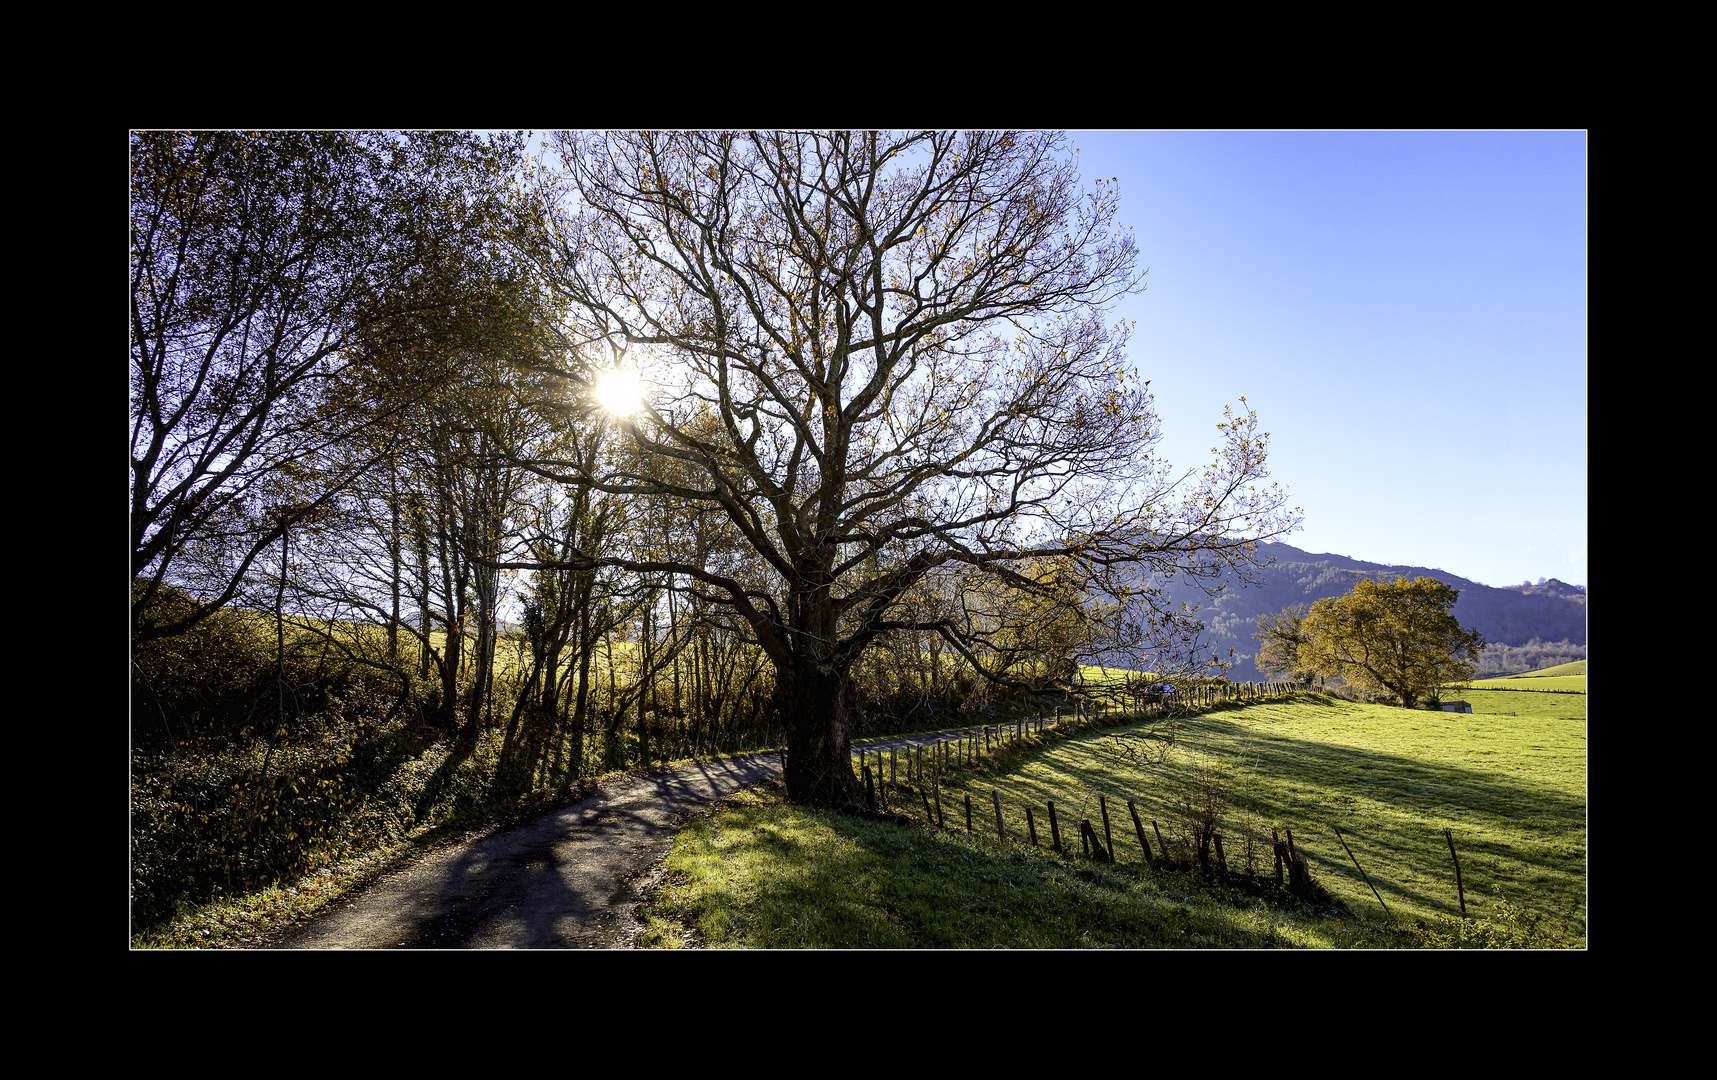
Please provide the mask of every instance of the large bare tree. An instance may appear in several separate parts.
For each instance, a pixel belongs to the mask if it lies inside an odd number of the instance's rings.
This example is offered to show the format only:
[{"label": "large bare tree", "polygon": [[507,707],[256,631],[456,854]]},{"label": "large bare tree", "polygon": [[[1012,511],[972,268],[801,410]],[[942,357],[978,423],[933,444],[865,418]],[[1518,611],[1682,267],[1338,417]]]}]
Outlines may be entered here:
[{"label": "large bare tree", "polygon": [[[793,801],[839,805],[855,798],[849,731],[850,672],[862,652],[896,633],[932,631],[981,670],[997,628],[994,606],[905,604],[909,591],[935,573],[981,574],[1050,603],[1071,593],[1102,596],[1118,619],[1163,640],[1188,630],[1151,587],[1164,574],[1214,579],[1251,563],[1254,541],[1284,533],[1296,522],[1279,489],[1265,486],[1265,439],[1251,414],[1227,417],[1213,465],[1179,477],[1152,454],[1159,428],[1151,397],[1125,359],[1126,328],[1106,321],[1106,305],[1141,285],[1132,238],[1116,225],[1117,191],[1104,181],[1081,184],[1063,136],[1051,133],[559,133],[531,255],[568,311],[567,408],[577,408],[593,390],[592,367],[623,366],[643,376],[642,405],[622,422],[636,452],[595,470],[570,461],[531,460],[542,474],[605,492],[672,496],[688,507],[715,508],[769,570],[764,584],[666,553],[585,551],[569,563],[675,575],[699,600],[731,610],[773,664],[775,701],[787,730],[786,785]],[[1042,683],[990,665],[987,676],[1041,689]]]}]

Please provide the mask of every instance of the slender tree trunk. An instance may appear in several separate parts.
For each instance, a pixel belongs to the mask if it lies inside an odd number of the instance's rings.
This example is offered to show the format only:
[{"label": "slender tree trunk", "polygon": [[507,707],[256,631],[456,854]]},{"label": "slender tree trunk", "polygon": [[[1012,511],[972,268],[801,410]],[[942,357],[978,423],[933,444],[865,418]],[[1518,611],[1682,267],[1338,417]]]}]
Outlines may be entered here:
[{"label": "slender tree trunk", "polygon": [[397,479],[397,465],[391,453],[388,458],[389,482],[389,504],[391,519],[391,531],[389,539],[390,573],[390,595],[391,603],[387,635],[388,661],[397,668],[399,664],[399,642],[402,565],[401,515]]},{"label": "slender tree trunk", "polygon": [[573,759],[579,769],[582,765],[584,732],[587,720],[590,683],[590,666],[595,644],[591,632],[590,594],[592,590],[590,583],[581,581],[577,587],[578,652],[577,656],[576,697],[573,709]]}]

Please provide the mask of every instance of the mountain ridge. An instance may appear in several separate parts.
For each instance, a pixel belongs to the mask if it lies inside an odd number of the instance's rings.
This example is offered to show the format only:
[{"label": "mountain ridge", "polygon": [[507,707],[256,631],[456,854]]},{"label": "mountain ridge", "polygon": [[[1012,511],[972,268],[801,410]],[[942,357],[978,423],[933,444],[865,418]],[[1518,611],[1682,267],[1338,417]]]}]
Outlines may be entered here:
[{"label": "mountain ridge", "polygon": [[1442,581],[1459,593],[1453,614],[1463,626],[1483,633],[1488,646],[1526,646],[1535,642],[1567,641],[1582,648],[1586,645],[1587,589],[1548,577],[1539,582],[1503,587],[1490,586],[1439,568],[1372,562],[1334,553],[1314,553],[1284,543],[1262,544],[1262,553],[1270,563],[1258,575],[1261,584],[1243,588],[1231,581],[1222,593],[1211,599],[1198,586],[1172,580],[1164,586],[1170,600],[1198,605],[1208,640],[1224,658],[1232,647],[1233,664],[1228,677],[1239,681],[1264,679],[1253,663],[1258,643],[1252,638],[1259,617],[1294,605],[1346,594],[1361,580],[1430,577]]}]

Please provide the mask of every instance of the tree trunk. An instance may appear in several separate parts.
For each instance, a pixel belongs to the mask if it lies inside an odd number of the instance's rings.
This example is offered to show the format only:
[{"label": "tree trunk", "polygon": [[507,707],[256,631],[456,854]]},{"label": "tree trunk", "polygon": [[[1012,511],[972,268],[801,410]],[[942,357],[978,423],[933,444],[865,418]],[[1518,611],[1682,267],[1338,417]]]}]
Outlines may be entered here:
[{"label": "tree trunk", "polygon": [[574,778],[582,771],[584,749],[584,734],[588,711],[591,660],[595,644],[591,631],[590,584],[582,579],[576,589],[578,641],[575,703],[572,710],[572,745],[571,758],[575,765]]},{"label": "tree trunk", "polygon": [[843,806],[858,803],[861,789],[851,765],[851,747],[847,711],[847,673],[828,671],[809,662],[798,661],[788,670],[777,669],[774,699],[787,734],[787,752],[784,771],[788,797],[794,803],[822,806]]}]

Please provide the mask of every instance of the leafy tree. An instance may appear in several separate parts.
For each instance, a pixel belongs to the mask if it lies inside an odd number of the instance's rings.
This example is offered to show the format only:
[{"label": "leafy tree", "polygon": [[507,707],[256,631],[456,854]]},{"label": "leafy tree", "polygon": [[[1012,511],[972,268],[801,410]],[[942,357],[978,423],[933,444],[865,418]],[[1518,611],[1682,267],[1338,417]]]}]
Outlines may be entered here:
[{"label": "leafy tree", "polygon": [[1363,579],[1348,595],[1316,601],[1303,620],[1299,661],[1324,676],[1340,676],[1363,692],[1386,692],[1400,696],[1404,706],[1412,708],[1420,696],[1444,683],[1469,680],[1486,644],[1480,633],[1463,629],[1451,613],[1459,592],[1434,578],[1422,577],[1387,582]]},{"label": "leafy tree", "polygon": [[[1185,614],[1167,609],[1152,582],[1175,575],[1210,581],[1255,565],[1254,543],[1296,526],[1279,489],[1264,486],[1266,437],[1251,414],[1227,417],[1213,465],[1179,478],[1151,453],[1159,428],[1150,393],[1125,362],[1126,327],[1105,322],[1106,304],[1140,287],[1132,238],[1114,225],[1118,193],[1106,183],[1082,184],[1059,133],[651,132],[556,135],[552,147],[566,168],[544,182],[544,204],[529,241],[544,282],[567,306],[569,403],[593,391],[592,368],[624,366],[643,374],[648,392],[638,412],[617,418],[637,453],[622,466],[593,469],[538,459],[531,467],[571,484],[619,494],[662,496],[719,512],[766,570],[761,582],[672,555],[587,551],[566,564],[669,575],[699,601],[728,610],[773,665],[774,703],[786,728],[787,794],[797,802],[839,805],[857,797],[849,734],[854,664],[867,649],[913,631],[934,633],[987,677],[1026,688],[1034,681],[986,660],[1011,655],[981,605],[951,604],[928,612],[907,601],[929,576],[959,567],[1052,603],[1067,592],[1108,597],[1133,626],[1185,633]],[[1049,559],[1064,570],[1051,580],[1033,575]]]},{"label": "leafy tree", "polygon": [[1307,682],[1316,673],[1303,657],[1304,624],[1309,608],[1307,604],[1296,604],[1278,612],[1261,615],[1257,624],[1258,630],[1252,636],[1260,642],[1255,662],[1261,672],[1271,675],[1286,675],[1299,682]]}]

